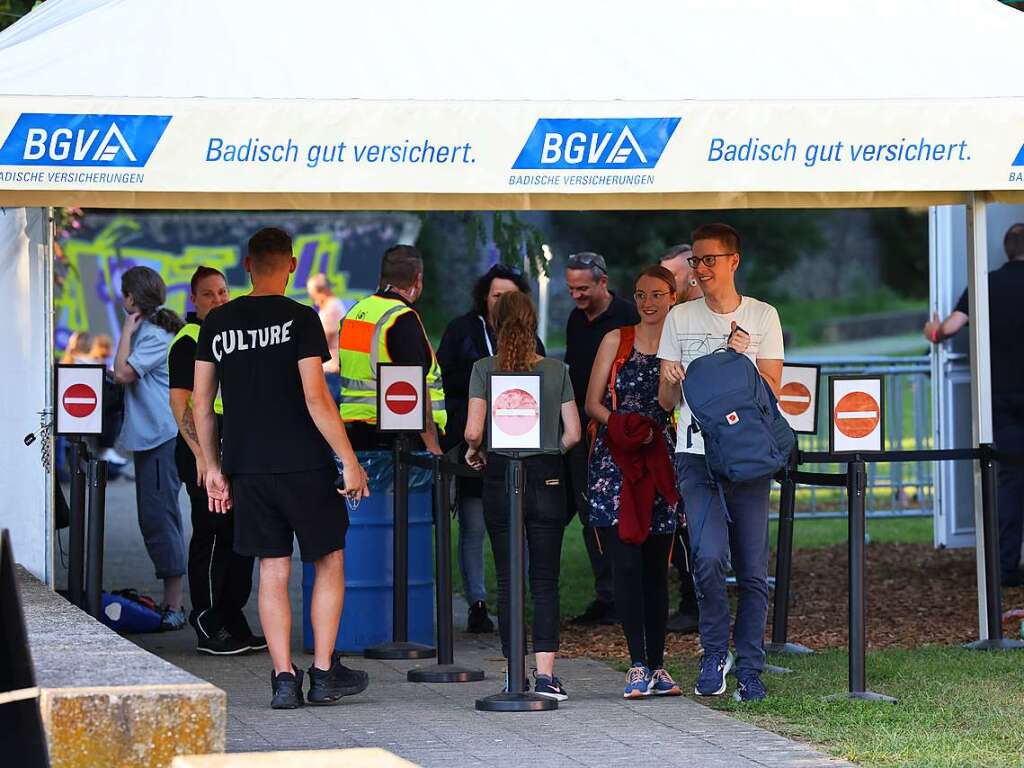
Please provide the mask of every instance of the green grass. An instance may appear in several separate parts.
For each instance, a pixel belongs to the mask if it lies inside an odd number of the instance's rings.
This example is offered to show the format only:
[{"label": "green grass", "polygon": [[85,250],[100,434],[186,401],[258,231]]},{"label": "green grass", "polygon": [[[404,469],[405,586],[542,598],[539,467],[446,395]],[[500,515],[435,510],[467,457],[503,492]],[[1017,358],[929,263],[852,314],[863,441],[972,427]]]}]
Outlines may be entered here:
[{"label": "green grass", "polygon": [[928,304],[926,299],[908,299],[895,294],[892,289],[883,288],[844,298],[831,298],[813,299],[801,298],[775,302],[784,328],[792,341],[791,348],[816,344],[822,341],[822,319],[828,318],[850,317],[890,311],[927,309]]},{"label": "green grass", "polygon": [[[760,704],[740,705],[725,697],[700,701],[760,726],[815,745],[832,754],[868,766],[900,766],[930,768],[961,766],[1022,766],[1024,758],[1024,658],[1013,652],[972,652],[957,648],[927,647],[911,650],[888,650],[867,655],[868,689],[899,698],[899,704],[850,701],[824,702],[825,695],[847,691],[847,655],[836,650],[807,657],[774,659],[794,670],[794,674],[764,676],[770,699]],[[697,659],[673,659],[668,667],[681,682],[696,678]]]}]

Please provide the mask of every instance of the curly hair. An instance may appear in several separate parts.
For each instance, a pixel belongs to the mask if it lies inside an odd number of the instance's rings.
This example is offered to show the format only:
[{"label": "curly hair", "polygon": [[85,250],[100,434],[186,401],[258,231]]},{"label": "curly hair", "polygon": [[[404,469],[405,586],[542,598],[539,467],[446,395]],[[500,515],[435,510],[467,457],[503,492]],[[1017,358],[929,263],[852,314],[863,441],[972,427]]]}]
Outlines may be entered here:
[{"label": "curly hair", "polygon": [[536,349],[537,316],[535,308],[529,296],[519,291],[502,294],[495,308],[495,323],[497,331],[498,370],[519,372],[532,370]]},{"label": "curly hair", "polygon": [[479,315],[486,318],[487,314],[487,299],[491,289],[492,282],[496,279],[505,279],[514,283],[520,292],[527,294],[531,291],[530,284],[521,271],[501,264],[496,264],[476,281],[472,290],[472,309]]}]

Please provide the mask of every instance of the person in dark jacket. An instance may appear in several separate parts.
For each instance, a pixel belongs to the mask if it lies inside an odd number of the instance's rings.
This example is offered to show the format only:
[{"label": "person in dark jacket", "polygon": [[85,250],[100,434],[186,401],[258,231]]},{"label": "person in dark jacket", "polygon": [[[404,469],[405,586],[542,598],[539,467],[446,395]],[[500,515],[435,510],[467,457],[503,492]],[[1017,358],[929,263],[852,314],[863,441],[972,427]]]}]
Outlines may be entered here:
[{"label": "person in dark jacket", "polygon": [[[466,425],[470,376],[475,361],[495,355],[497,344],[493,315],[494,309],[502,294],[514,291],[530,294],[530,284],[520,270],[499,264],[493,266],[475,282],[472,293],[472,307],[470,311],[452,320],[444,332],[437,354],[444,384],[448,423],[441,447],[447,452],[461,444]],[[494,626],[487,610],[484,577],[484,539],[486,534],[482,501],[482,480],[459,477],[457,484],[459,519],[459,562],[464,592],[469,608],[467,631],[473,633],[493,632]],[[544,346],[538,337],[537,354],[545,356]]]}]

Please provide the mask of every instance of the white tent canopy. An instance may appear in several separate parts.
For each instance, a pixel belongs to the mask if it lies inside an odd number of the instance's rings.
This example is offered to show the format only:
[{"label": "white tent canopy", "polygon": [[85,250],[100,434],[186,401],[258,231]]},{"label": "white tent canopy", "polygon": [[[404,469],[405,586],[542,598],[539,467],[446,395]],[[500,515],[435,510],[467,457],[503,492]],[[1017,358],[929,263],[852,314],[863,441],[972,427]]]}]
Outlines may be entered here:
[{"label": "white tent canopy", "polygon": [[642,3],[528,0],[510,7],[466,2],[427,4],[404,0],[367,4],[297,2],[285,7],[265,0],[190,0],[168,7],[143,0],[49,0],[0,37],[0,204],[65,202],[171,207],[433,208],[502,207],[690,207],[958,203],[965,188],[1008,201],[1024,192],[1024,175],[1012,171],[1024,137],[1008,127],[1024,123],[1024,96],[1013,53],[1024,34],[1024,16],[991,0],[869,0],[851,5],[800,0],[769,4],[748,0]]}]

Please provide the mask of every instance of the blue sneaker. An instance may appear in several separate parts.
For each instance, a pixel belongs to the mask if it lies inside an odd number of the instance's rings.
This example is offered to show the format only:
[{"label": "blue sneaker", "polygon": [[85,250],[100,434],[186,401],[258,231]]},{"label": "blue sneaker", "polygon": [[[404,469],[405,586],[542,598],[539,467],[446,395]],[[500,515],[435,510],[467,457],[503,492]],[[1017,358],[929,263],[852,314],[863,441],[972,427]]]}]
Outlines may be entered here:
[{"label": "blue sneaker", "polygon": [[623,698],[630,699],[636,699],[650,696],[652,692],[650,685],[651,679],[651,672],[645,665],[635,662],[626,673],[626,682],[624,690]]},{"label": "blue sneaker", "polygon": [[655,696],[679,696],[682,692],[678,685],[663,667],[652,672],[650,686]]},{"label": "blue sneaker", "polygon": [[733,697],[736,702],[753,702],[764,701],[766,698],[766,689],[758,673],[744,670],[737,672],[736,676],[738,681],[738,685]]},{"label": "blue sneaker", "polygon": [[700,669],[695,688],[695,694],[701,696],[713,696],[723,694],[726,690],[726,676],[733,666],[734,661],[733,654],[727,652],[705,652],[702,658]]},{"label": "blue sneaker", "polygon": [[534,693],[541,696],[561,702],[569,699],[569,697],[562,684],[559,678],[538,673],[534,673],[535,680]]}]

